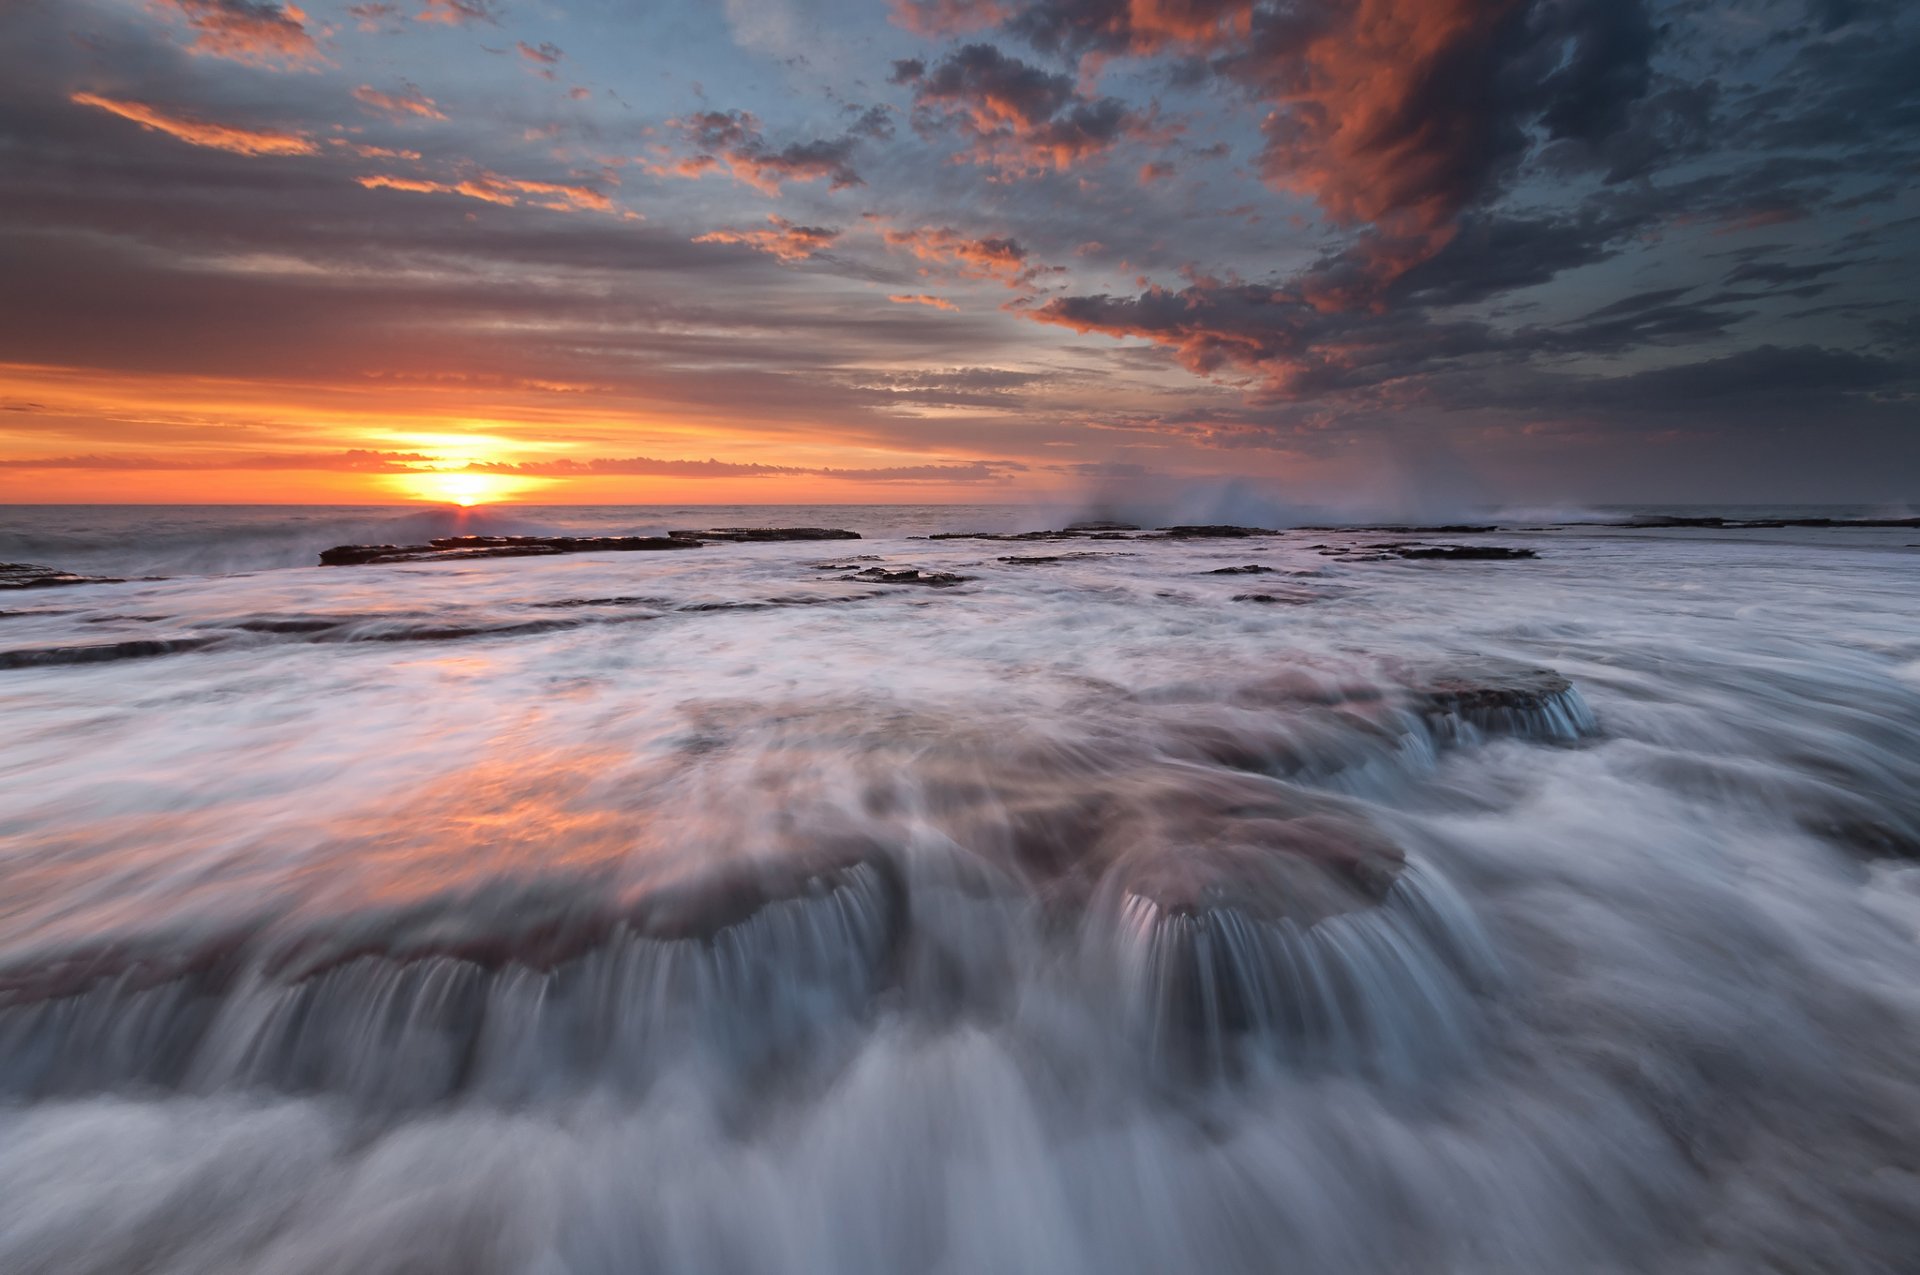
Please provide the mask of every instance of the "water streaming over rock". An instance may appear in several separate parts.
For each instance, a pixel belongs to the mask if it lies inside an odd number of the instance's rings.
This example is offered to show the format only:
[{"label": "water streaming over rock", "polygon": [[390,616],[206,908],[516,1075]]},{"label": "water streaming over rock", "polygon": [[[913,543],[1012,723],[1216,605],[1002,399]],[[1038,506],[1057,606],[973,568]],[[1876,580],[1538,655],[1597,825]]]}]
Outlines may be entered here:
[{"label": "water streaming over rock", "polygon": [[[493,515],[479,526],[428,516],[163,513],[147,560],[137,540],[51,517],[9,555],[124,581],[20,591],[0,622],[0,1271],[596,1275],[632,1272],[1586,1272],[1911,1271],[1920,1227],[1920,558],[1887,528],[1571,528],[1483,536],[1537,558],[1378,558],[1375,532],[1173,537],[1009,557],[1002,541],[908,539],[934,530],[1021,530],[1017,512],[813,512],[762,519],[737,511]],[[298,567],[322,546],[467,534],[615,534],[760,522],[858,526],[860,554],[826,559],[819,544],[731,542],[691,552]],[[1245,575],[1290,605],[1247,606]]]}]

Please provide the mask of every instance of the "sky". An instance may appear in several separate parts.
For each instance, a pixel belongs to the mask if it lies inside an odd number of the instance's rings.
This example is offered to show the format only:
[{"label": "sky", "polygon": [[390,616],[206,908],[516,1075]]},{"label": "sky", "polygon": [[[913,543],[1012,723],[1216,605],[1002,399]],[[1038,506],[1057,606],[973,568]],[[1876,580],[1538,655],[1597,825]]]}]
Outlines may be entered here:
[{"label": "sky", "polygon": [[1920,5],[1884,0],[265,0],[0,0],[0,502],[972,502],[1229,479],[1323,502],[1920,502]]}]

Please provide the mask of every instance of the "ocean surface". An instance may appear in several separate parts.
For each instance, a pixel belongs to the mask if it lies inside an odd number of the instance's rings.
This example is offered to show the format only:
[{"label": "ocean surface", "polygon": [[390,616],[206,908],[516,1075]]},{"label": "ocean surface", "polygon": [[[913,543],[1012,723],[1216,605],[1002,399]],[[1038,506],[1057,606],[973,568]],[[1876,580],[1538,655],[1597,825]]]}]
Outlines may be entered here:
[{"label": "ocean surface", "polygon": [[[11,1275],[497,1275],[1280,1272],[1297,1275],[1920,1271],[1920,529],[1895,527],[1664,528],[1629,525],[1634,513],[1883,518],[1890,510],[1508,510],[1495,533],[1303,529],[1241,539],[930,540],[932,532],[1031,530],[1122,510],[954,508],[0,509],[0,557],[119,581],[0,592],[0,1270]],[[709,545],[696,550],[318,567],[324,547],[471,534],[618,534],[776,524],[851,528],[860,541]],[[1519,561],[1406,559],[1378,546],[1416,543],[1532,549]],[[1317,519],[1212,507],[1181,519],[1292,525]],[[859,578],[874,567],[961,576],[937,585]]]}]

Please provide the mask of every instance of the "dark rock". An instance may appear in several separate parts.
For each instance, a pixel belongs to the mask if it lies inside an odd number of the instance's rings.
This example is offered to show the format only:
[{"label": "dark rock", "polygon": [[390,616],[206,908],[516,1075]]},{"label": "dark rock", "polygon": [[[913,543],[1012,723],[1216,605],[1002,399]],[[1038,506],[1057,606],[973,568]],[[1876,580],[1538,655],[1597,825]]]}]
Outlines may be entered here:
[{"label": "dark rock", "polygon": [[677,540],[740,542],[760,542],[857,540],[862,538],[858,533],[847,530],[809,527],[791,527],[787,528],[722,528],[699,531],[689,530],[673,530],[668,533],[670,538]]},{"label": "dark rock", "polygon": [[1159,528],[1160,532],[1167,537],[1178,539],[1223,538],[1233,539],[1279,535],[1278,530],[1230,525],[1178,525]]},{"label": "dark rock", "polygon": [[1444,742],[1463,726],[1484,735],[1514,736],[1544,742],[1569,742],[1595,735],[1599,728],[1591,710],[1568,678],[1553,670],[1490,660],[1480,667],[1462,668],[1414,681],[1414,705]]},{"label": "dark rock", "polygon": [[119,583],[124,581],[117,578],[85,576],[53,568],[23,563],[0,563],[0,590],[20,590],[104,583]]},{"label": "dark rock", "polygon": [[980,540],[1017,542],[1080,539],[1080,534],[1063,531],[1043,531],[1012,533],[968,532],[960,533],[933,533],[926,538],[935,541],[954,540]]},{"label": "dark rock", "polygon": [[1271,567],[1257,564],[1248,564],[1240,566],[1219,568],[1205,573],[1212,575],[1244,575],[1274,573],[1276,569]]},{"label": "dark rock", "polygon": [[411,1107],[467,1093],[516,1100],[536,1078],[525,1067],[525,1048],[539,1049],[545,1081],[557,1073],[642,1084],[655,1057],[690,1042],[701,1048],[702,1067],[728,1061],[750,1074],[795,1057],[824,1029],[864,1013],[891,979],[909,919],[905,886],[892,860],[873,844],[848,840],[799,854],[734,862],[651,883],[632,900],[610,902],[601,887],[525,886],[468,897],[447,896],[299,931],[247,927],[186,949],[118,944],[0,969],[0,1093],[26,1097],[213,1083],[334,1094],[383,1107]]},{"label": "dark rock", "polygon": [[501,536],[465,536],[434,539],[423,545],[351,545],[334,547],[320,553],[320,565],[333,566],[452,561],[472,559],[541,556],[582,552],[682,550],[700,547],[700,541],[667,537],[618,536],[575,537]]},{"label": "dark rock", "polygon": [[1250,593],[1234,595],[1232,601],[1265,604],[1308,605],[1320,600],[1320,595],[1303,591],[1280,595],[1268,592]]},{"label": "dark rock", "polygon": [[1445,545],[1441,546],[1383,546],[1398,558],[1413,560],[1469,561],[1497,561],[1535,559],[1539,555],[1532,549],[1503,546],[1478,546]]},{"label": "dark rock", "polygon": [[948,587],[966,582],[972,578],[953,573],[910,568],[892,570],[882,567],[871,567],[842,579],[867,583],[919,585],[934,587]]},{"label": "dark rock", "polygon": [[149,658],[197,650],[213,645],[221,641],[218,636],[165,639],[135,639],[120,642],[6,650],[0,651],[0,670],[87,664]]},{"label": "dark rock", "polygon": [[1806,528],[1920,528],[1920,517],[1888,518],[1823,518],[1741,519],[1716,516],[1685,516],[1639,515],[1619,525],[1642,528],[1761,529]]},{"label": "dark rock", "polygon": [[997,558],[998,562],[1013,565],[1041,565],[1080,560],[1094,560],[1126,555],[1095,552],[1071,552],[1055,555],[1009,556]]},{"label": "dark rock", "polygon": [[1084,521],[1070,524],[1063,530],[1068,533],[1093,533],[1136,532],[1142,529],[1134,524],[1109,521]]}]

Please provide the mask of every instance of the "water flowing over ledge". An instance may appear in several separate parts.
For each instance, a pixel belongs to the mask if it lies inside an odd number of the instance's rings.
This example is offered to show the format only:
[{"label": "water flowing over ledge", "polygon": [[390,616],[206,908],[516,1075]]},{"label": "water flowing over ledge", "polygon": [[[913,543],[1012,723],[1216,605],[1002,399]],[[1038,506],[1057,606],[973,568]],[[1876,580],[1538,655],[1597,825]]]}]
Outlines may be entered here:
[{"label": "water flowing over ledge", "polygon": [[[1482,1275],[1902,1271],[1920,1244],[1919,1002],[1920,564],[1898,528],[1387,529],[1231,535],[1088,528],[1047,546],[912,535],[1063,523],[812,512],[779,521],[857,528],[860,553],[748,537],[694,552],[594,552],[290,570],[330,543],[420,544],[460,534],[593,536],[747,524],[746,515],[679,512],[650,524],[305,526],[220,546],[187,527],[163,564],[76,532],[0,554],[122,580],[16,591],[0,616],[0,652],[107,652],[15,659],[0,687],[0,1270],[92,1275],[407,1270],[414,1275],[622,1275],[635,1270],[1234,1272]],[[1536,558],[1405,557],[1373,548],[1389,537],[1420,547],[1497,543]]]}]

